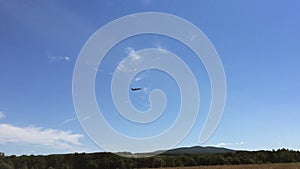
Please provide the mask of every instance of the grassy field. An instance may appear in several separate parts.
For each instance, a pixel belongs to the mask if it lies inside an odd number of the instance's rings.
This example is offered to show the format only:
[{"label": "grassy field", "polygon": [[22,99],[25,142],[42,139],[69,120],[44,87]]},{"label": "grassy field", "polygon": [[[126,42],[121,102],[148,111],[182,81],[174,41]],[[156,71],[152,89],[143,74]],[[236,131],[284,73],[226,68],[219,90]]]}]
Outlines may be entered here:
[{"label": "grassy field", "polygon": [[260,164],[242,165],[229,165],[211,166],[207,166],[189,167],[181,167],[163,168],[159,168],[162,169],[300,169],[300,163],[286,163],[284,164]]}]

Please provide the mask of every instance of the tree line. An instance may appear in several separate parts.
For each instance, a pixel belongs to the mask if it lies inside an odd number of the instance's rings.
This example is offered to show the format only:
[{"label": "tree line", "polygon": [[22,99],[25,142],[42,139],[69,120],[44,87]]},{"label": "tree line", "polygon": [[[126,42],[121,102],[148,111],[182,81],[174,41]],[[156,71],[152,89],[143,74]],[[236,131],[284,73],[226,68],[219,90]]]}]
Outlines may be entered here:
[{"label": "tree line", "polygon": [[164,154],[152,157],[144,158],[131,158],[123,157],[110,153],[80,153],[56,155],[38,156],[31,155],[13,156],[5,156],[4,153],[0,153],[0,169],[122,169],[145,168],[174,167],[191,166],[214,165],[227,165],[250,164],[277,163],[281,163],[300,162],[300,152],[286,149],[278,149],[280,150],[266,151],[237,151],[230,153],[204,154]]}]

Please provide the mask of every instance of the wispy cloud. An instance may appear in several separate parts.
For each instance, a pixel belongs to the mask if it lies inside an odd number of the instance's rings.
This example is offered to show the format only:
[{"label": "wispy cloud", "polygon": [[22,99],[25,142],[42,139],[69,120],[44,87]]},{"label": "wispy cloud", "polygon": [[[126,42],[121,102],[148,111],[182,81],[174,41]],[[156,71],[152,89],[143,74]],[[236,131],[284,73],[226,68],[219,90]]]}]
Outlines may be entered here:
[{"label": "wispy cloud", "polygon": [[148,87],[144,87],[142,90],[144,94],[149,94],[150,90]]},{"label": "wispy cloud", "polygon": [[129,55],[134,53],[136,51],[131,47],[126,47],[125,50],[125,54]]},{"label": "wispy cloud", "polygon": [[81,146],[82,146],[82,143],[78,140],[84,136],[80,134],[74,134],[70,131],[66,131],[51,129],[47,129],[39,127],[31,127],[33,126],[25,127],[20,127],[9,124],[0,124],[0,144],[10,143],[23,144],[30,144],[49,147],[62,150],[71,150],[76,149]]},{"label": "wispy cloud", "polygon": [[129,63],[125,65],[124,62],[122,65],[122,60],[119,64],[118,62],[117,71],[129,73],[127,72],[133,72],[137,70],[137,65],[140,64],[141,58],[141,56],[137,54],[136,53],[134,49],[130,47],[126,47],[124,52],[129,56],[130,56],[130,60],[129,60],[130,62]]},{"label": "wispy cloud", "polygon": [[237,144],[242,145],[246,144],[246,142],[242,141]]},{"label": "wispy cloud", "polygon": [[64,61],[67,62],[71,60],[72,59],[68,56],[64,56],[54,55],[49,53],[48,52],[47,57],[50,62],[60,62]]},{"label": "wispy cloud", "polygon": [[232,143],[219,143],[214,146],[218,147],[224,147],[232,145]]},{"label": "wispy cloud", "polygon": [[154,44],[155,48],[160,49],[164,49],[164,47],[163,47],[161,42],[157,42]]},{"label": "wispy cloud", "polygon": [[133,79],[135,83],[136,82],[140,81],[148,77],[149,73],[149,71],[147,70],[145,71],[144,71],[140,73]]},{"label": "wispy cloud", "polygon": [[136,82],[142,80],[142,77],[137,77],[133,80]]},{"label": "wispy cloud", "polygon": [[141,59],[141,56],[137,55],[135,50],[131,47],[127,47],[126,49],[125,47],[125,54],[132,56],[131,58],[133,62],[134,61]]},{"label": "wispy cloud", "polygon": [[246,144],[246,142],[242,141],[240,142],[231,143],[227,142],[228,143],[225,142],[219,143],[215,145],[212,145],[210,146],[221,147],[236,146],[240,146]]},{"label": "wispy cloud", "polygon": [[61,123],[64,124],[77,120],[77,119],[76,115],[75,117],[67,119],[66,120]]},{"label": "wispy cloud", "polygon": [[190,37],[190,41],[194,41],[197,36],[198,35],[193,35]]},{"label": "wispy cloud", "polygon": [[0,119],[2,119],[6,117],[5,113],[1,111],[0,112]]}]

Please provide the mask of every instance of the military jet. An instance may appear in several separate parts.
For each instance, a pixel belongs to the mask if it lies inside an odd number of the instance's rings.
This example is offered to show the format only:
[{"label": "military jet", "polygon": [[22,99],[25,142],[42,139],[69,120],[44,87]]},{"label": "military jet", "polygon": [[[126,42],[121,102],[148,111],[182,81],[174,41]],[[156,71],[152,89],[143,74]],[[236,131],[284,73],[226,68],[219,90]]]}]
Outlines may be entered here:
[{"label": "military jet", "polygon": [[136,91],[141,90],[141,88],[131,88],[132,91]]}]

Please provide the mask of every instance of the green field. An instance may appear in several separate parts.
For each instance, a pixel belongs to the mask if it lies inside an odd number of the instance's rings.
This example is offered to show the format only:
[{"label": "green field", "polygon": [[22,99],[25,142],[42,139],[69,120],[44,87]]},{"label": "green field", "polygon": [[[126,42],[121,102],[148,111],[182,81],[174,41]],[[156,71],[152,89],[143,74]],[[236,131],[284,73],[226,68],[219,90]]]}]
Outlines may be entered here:
[{"label": "green field", "polygon": [[175,167],[159,168],[162,169],[300,169],[300,163],[282,163],[278,164],[260,164],[242,165],[226,165],[210,166],[206,166],[188,167]]}]

